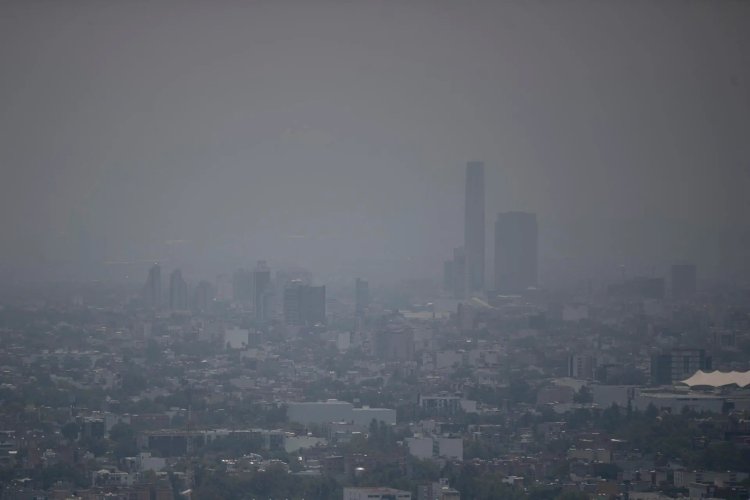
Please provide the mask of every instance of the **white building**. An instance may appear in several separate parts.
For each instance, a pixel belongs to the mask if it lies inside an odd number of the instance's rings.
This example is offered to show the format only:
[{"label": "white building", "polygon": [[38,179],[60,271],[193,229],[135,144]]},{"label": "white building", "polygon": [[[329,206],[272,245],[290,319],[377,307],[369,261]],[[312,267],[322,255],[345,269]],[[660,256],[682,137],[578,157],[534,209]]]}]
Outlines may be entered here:
[{"label": "white building", "polygon": [[418,437],[406,438],[406,442],[411,455],[421,459],[430,459],[441,458],[463,460],[463,439],[448,437],[431,436],[429,437]]},{"label": "white building", "polygon": [[324,402],[291,402],[287,404],[287,414],[290,421],[297,422],[305,425],[316,424],[320,425],[335,422],[351,422],[362,430],[368,430],[372,420],[381,421],[393,426],[396,422],[396,413],[394,409],[362,407],[356,408],[348,402],[332,399]]},{"label": "white building", "polygon": [[233,327],[235,328],[227,328],[224,333],[224,345],[231,349],[241,349],[247,347],[249,343],[249,330]]}]

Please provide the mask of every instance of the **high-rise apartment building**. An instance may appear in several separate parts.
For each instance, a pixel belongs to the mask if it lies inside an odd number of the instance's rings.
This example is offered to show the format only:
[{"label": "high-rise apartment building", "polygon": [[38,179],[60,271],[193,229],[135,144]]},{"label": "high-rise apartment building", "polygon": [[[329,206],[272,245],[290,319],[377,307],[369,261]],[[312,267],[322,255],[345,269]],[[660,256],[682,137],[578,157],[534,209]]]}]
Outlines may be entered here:
[{"label": "high-rise apartment building", "polygon": [[484,291],[485,273],[485,203],[484,180],[484,163],[477,161],[467,163],[466,173],[464,240],[464,247],[466,259],[466,292]]},{"label": "high-rise apartment building", "polygon": [[499,213],[495,225],[495,240],[494,259],[495,287],[497,291],[508,293],[518,293],[537,285],[538,277],[538,231],[536,213],[514,212]]}]

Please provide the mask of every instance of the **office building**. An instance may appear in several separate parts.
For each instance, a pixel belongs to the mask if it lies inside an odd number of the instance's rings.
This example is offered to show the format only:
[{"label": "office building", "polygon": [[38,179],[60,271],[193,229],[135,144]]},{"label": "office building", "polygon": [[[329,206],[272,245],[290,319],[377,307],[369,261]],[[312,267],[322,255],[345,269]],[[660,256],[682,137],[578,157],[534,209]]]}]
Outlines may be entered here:
[{"label": "office building", "polygon": [[484,181],[484,163],[477,161],[467,163],[466,174],[464,240],[464,247],[466,259],[466,292],[484,291],[485,269],[485,204]]},{"label": "office building", "polygon": [[710,356],[707,356],[705,350],[701,349],[674,349],[668,352],[652,356],[651,361],[651,381],[652,385],[669,385],[689,378],[699,370],[707,371],[711,370],[712,361]]},{"label": "office building", "polygon": [[265,261],[262,260],[258,262],[256,267],[252,274],[252,294],[256,319],[259,321],[265,321],[269,319],[270,314],[271,276],[271,272]]},{"label": "office building", "polygon": [[499,213],[495,225],[495,242],[494,257],[495,289],[500,292],[507,293],[519,293],[531,287],[536,287],[538,279],[538,231],[536,213],[514,212]]},{"label": "office building", "polygon": [[289,325],[305,325],[309,326],[321,323],[325,323],[326,304],[325,300],[325,286],[312,286],[304,284],[301,281],[295,280],[287,284],[284,290],[283,310],[285,322]]},{"label": "office building", "polygon": [[356,277],[355,284],[355,315],[362,318],[365,314],[369,305],[370,300],[369,283],[365,280]]},{"label": "office building", "polygon": [[176,269],[170,274],[169,289],[169,308],[172,310],[185,310],[188,308],[187,299],[188,295],[187,284],[183,278],[180,269]]},{"label": "office building", "polygon": [[671,294],[673,299],[680,300],[690,299],[696,294],[697,288],[697,275],[696,266],[691,264],[676,264],[671,266]]},{"label": "office building", "polygon": [[161,307],[162,288],[161,271],[159,264],[154,264],[149,271],[147,281],[144,290],[144,298],[147,306],[157,309]]}]

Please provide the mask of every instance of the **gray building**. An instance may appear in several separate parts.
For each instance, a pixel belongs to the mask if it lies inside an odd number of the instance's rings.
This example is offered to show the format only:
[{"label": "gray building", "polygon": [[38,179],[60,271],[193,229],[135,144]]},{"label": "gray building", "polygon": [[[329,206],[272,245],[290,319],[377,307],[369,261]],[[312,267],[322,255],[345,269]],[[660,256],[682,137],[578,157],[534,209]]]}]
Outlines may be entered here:
[{"label": "gray building", "polygon": [[326,322],[326,299],[325,286],[312,286],[304,284],[298,279],[287,284],[284,290],[283,306],[284,318],[285,322],[290,325],[313,325]]}]

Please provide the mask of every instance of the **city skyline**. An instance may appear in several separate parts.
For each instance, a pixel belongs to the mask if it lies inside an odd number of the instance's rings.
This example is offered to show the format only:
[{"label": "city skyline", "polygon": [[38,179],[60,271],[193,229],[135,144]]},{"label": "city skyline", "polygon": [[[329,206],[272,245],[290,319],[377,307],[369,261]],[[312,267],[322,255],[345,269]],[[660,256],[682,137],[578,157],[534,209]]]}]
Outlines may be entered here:
[{"label": "city skyline", "polygon": [[0,188],[0,225],[6,241],[0,250],[0,273],[6,281],[29,278],[135,280],[146,262],[161,261],[201,271],[240,267],[263,257],[307,267],[344,282],[364,268],[380,279],[436,277],[446,249],[463,244],[463,173],[457,168],[475,157],[484,160],[488,226],[500,210],[535,211],[542,223],[539,260],[547,283],[570,287],[581,280],[616,279],[621,265],[634,274],[647,274],[681,260],[698,264],[703,279],[746,280],[750,274],[744,255],[748,245],[747,196],[748,70],[747,5],[741,2],[684,5],[679,2],[639,5],[619,2],[593,7],[582,1],[569,5],[476,1],[456,13],[444,3],[378,6],[359,1],[336,8],[331,5],[224,5],[206,19],[198,2],[185,2],[173,10],[160,3],[149,9],[109,2],[92,7],[82,2],[36,10],[14,0],[3,3],[0,58],[6,69],[0,162],[8,175]]},{"label": "city skyline", "polygon": [[0,500],[62,499],[111,500],[682,500],[750,499],[750,0],[608,0],[148,0],[0,0],[0,373]]}]

